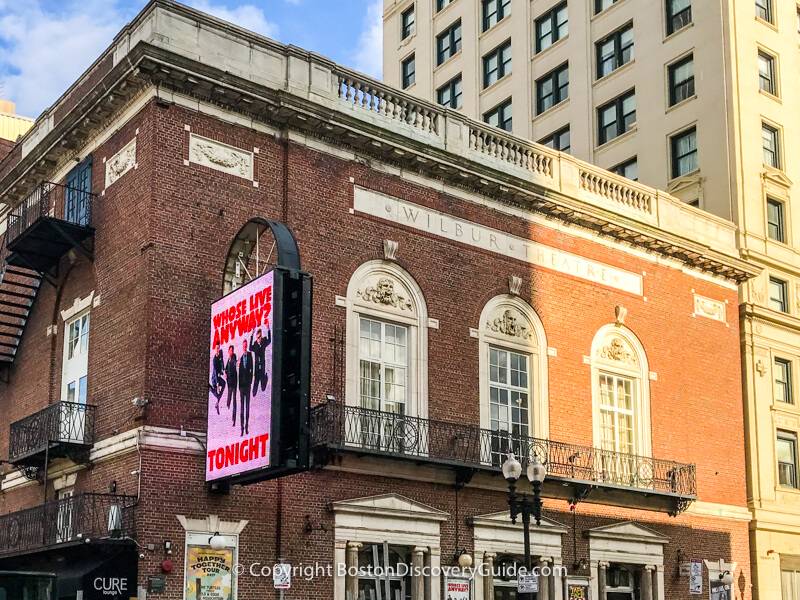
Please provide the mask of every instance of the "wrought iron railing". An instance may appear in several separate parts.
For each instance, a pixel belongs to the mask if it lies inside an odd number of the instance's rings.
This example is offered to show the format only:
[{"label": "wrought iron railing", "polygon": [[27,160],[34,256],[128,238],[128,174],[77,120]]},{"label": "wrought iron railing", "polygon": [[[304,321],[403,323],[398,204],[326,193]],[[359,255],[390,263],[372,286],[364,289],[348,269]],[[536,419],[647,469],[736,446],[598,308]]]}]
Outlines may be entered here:
[{"label": "wrought iron railing", "polygon": [[85,493],[45,503],[35,507],[0,516],[0,555],[33,551],[69,542],[132,538],[135,534],[135,497],[115,494]]},{"label": "wrought iron railing", "polygon": [[334,400],[312,408],[311,423],[312,445],[316,448],[350,449],[367,453],[413,458],[458,466],[498,470],[508,452],[513,452],[524,463],[535,455],[547,466],[548,476],[610,486],[618,486],[681,496],[696,496],[695,465],[617,452],[510,433],[489,430],[466,424],[420,418],[344,405]]},{"label": "wrought iron railing", "polygon": [[12,210],[8,217],[6,244],[10,244],[15,240],[40,218],[50,217],[88,228],[92,222],[92,206],[95,195],[87,191],[65,185],[48,182],[42,182],[17,206]]},{"label": "wrought iron railing", "polygon": [[58,443],[90,446],[94,443],[96,406],[69,402],[59,402],[11,424],[9,443],[9,461],[13,462],[44,450],[51,444]]}]

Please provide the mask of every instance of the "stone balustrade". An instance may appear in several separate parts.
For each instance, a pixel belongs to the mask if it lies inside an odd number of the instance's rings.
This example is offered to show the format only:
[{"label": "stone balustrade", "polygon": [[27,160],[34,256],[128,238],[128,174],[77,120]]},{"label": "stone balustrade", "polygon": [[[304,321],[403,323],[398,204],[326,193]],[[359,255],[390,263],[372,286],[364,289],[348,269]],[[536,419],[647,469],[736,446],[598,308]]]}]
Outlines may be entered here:
[{"label": "stone balustrade", "polygon": [[[263,89],[267,98],[272,91],[290,98],[293,107],[305,106],[334,121],[359,120],[369,125],[375,148],[390,140],[398,149],[396,156],[416,155],[422,163],[432,154],[449,163],[442,172],[458,169],[481,170],[480,179],[491,180],[490,168],[502,175],[506,185],[520,189],[534,185],[547,192],[548,201],[566,204],[568,213],[584,205],[590,210],[602,210],[625,217],[628,222],[638,222],[708,246],[731,257],[738,257],[734,224],[696,209],[667,194],[470,118],[456,111],[413,96],[320,56],[222,23],[194,10],[154,1],[152,7],[127,26],[109,50],[111,60],[100,60],[60,99],[42,116],[21,142],[21,150],[13,160],[24,161],[37,145],[57,127],[87,83],[125,64],[125,57],[134,56],[140,41],[163,52],[200,60],[206,68],[232,74]],[[12,166],[0,163],[0,173]],[[159,70],[161,77],[170,70]]]}]

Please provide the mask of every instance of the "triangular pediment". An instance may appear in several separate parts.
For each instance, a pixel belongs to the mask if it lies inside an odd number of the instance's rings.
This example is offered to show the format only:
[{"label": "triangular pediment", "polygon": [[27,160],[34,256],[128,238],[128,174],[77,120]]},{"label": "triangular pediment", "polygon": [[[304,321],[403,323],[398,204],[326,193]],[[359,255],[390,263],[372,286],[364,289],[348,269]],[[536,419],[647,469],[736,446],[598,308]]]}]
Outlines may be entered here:
[{"label": "triangular pediment", "polygon": [[596,538],[615,539],[623,541],[629,541],[633,540],[653,543],[666,544],[670,541],[668,538],[653,530],[632,521],[627,521],[598,527],[589,530],[585,533],[591,538]]},{"label": "triangular pediment", "polygon": [[339,501],[332,503],[333,513],[356,513],[360,514],[402,517],[425,520],[445,521],[450,514],[430,506],[420,503],[401,495],[391,494],[385,494]]},{"label": "triangular pediment", "polygon": [[793,185],[792,180],[788,178],[785,173],[781,171],[773,169],[768,169],[763,172],[762,176],[765,180],[783,187],[789,188]]},{"label": "triangular pediment", "polygon": [[[517,519],[517,524],[512,523],[508,510],[484,515],[480,515],[472,518],[471,521],[474,527],[516,528],[522,528],[521,519]],[[566,533],[568,529],[565,525],[542,516],[541,524],[537,526],[547,530],[552,533]]]},{"label": "triangular pediment", "polygon": [[668,192],[675,193],[693,187],[698,187],[702,185],[703,179],[697,171],[696,173],[691,174],[677,178],[671,181],[668,186]]}]

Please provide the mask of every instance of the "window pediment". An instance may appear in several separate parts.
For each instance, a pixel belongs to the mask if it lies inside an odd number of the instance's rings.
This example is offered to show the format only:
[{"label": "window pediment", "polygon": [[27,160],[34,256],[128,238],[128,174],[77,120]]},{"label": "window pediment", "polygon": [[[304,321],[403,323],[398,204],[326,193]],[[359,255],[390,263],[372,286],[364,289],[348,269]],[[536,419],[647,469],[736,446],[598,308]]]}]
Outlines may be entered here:
[{"label": "window pediment", "polygon": [[668,538],[653,530],[631,521],[597,527],[589,530],[587,534],[590,539],[608,539],[623,542],[631,542],[636,541],[666,545],[670,541]]},{"label": "window pediment", "polygon": [[787,189],[792,187],[792,180],[787,177],[782,171],[772,168],[765,168],[765,171],[761,174],[766,184],[773,184]]},{"label": "window pediment", "polygon": [[434,521],[445,521],[449,517],[448,513],[416,501],[401,495],[387,494],[337,501],[331,504],[334,513],[338,514],[342,513],[404,518]]}]

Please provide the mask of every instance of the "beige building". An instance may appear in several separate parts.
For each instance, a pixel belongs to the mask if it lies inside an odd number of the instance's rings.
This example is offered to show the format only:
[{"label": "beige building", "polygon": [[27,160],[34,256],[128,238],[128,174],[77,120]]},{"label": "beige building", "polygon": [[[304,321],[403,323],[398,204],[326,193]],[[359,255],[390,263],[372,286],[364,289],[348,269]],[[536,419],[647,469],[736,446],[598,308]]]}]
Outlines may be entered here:
[{"label": "beige building", "polygon": [[800,432],[800,228],[800,145],[790,143],[800,138],[800,4],[792,0],[446,0],[384,0],[384,80],[422,98],[428,99],[661,189],[703,209],[738,223],[740,253],[764,271],[741,292],[745,382],[754,576],[759,600],[800,599],[800,482],[798,478],[798,436]]},{"label": "beige building", "polygon": [[22,135],[28,131],[33,124],[33,120],[16,114],[16,108],[14,103],[7,100],[0,99],[0,139],[15,141]]}]

